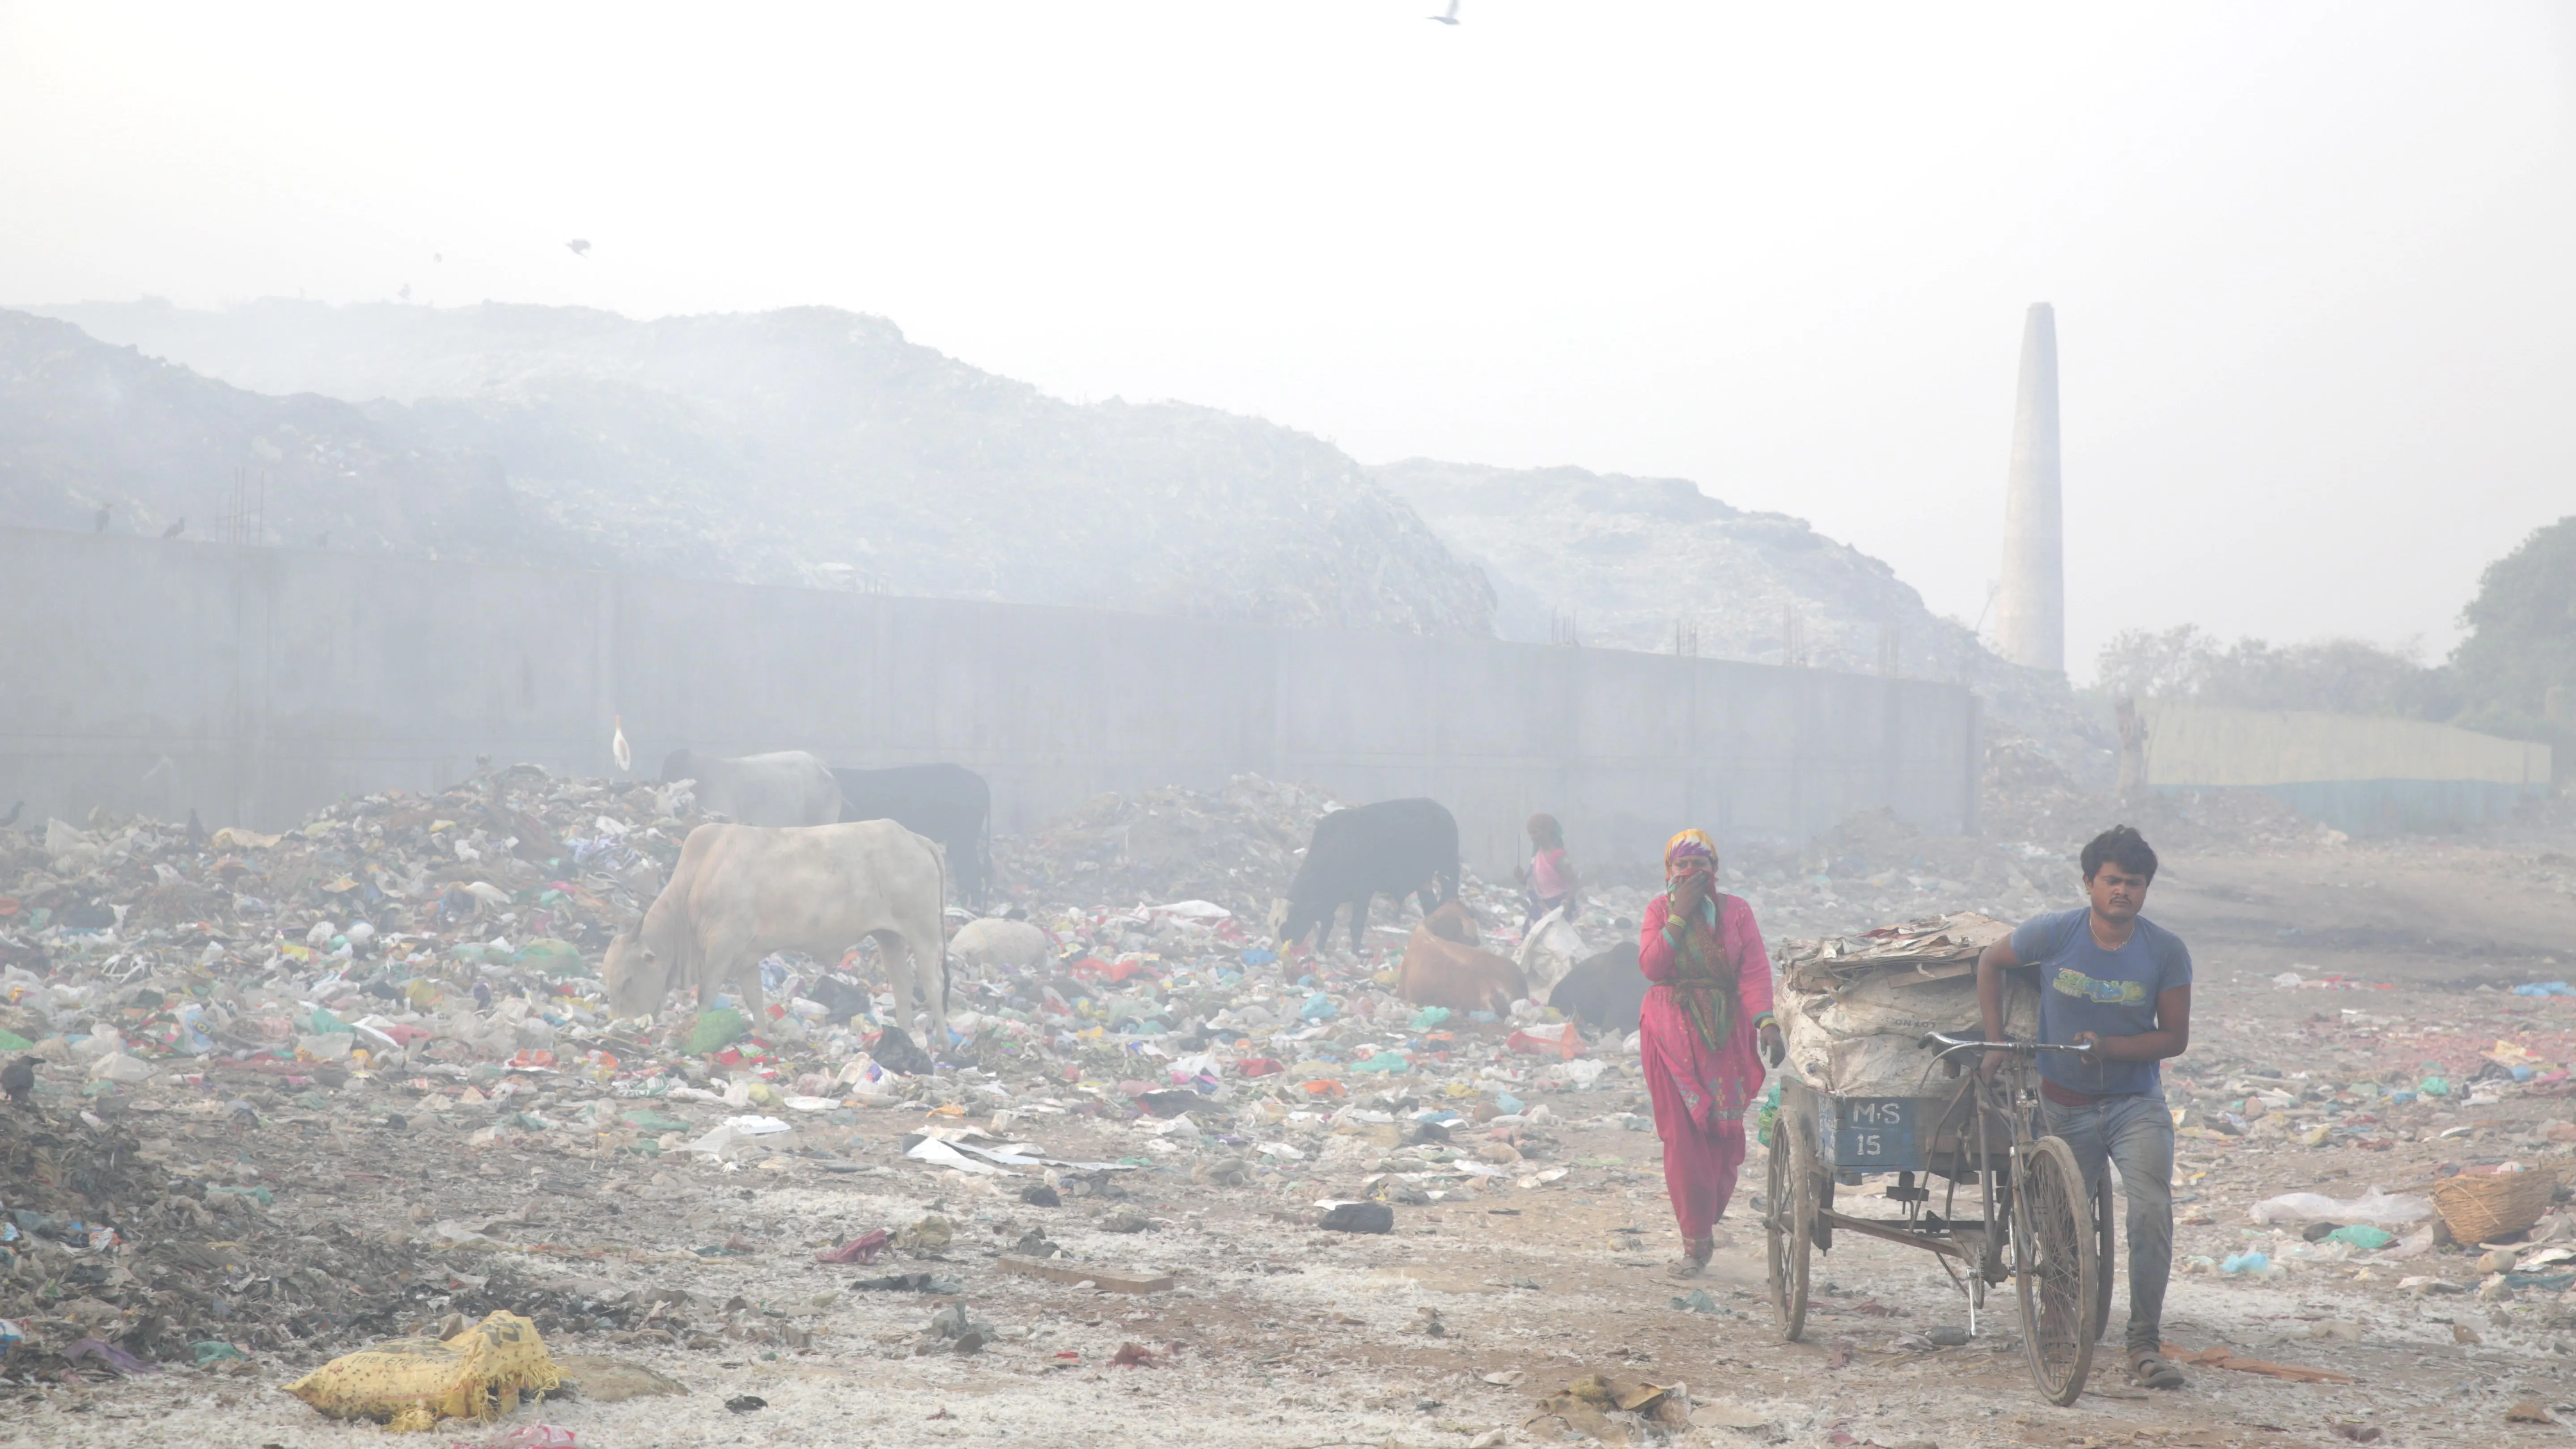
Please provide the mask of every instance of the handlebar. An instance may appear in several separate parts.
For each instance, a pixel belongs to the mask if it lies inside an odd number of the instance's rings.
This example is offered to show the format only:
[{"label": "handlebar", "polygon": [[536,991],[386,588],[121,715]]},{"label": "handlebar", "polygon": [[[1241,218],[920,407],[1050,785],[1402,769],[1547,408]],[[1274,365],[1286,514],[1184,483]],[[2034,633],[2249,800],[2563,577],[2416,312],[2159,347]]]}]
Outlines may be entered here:
[{"label": "handlebar", "polygon": [[2033,1058],[2040,1052],[2057,1052],[2092,1058],[2098,1051],[2099,1043],[2069,1044],[2005,1041],[1982,1041],[1939,1032],[1929,1032],[1920,1039],[1919,1046],[1936,1051],[1936,1061],[1942,1061],[1960,1052],[2000,1051]]}]

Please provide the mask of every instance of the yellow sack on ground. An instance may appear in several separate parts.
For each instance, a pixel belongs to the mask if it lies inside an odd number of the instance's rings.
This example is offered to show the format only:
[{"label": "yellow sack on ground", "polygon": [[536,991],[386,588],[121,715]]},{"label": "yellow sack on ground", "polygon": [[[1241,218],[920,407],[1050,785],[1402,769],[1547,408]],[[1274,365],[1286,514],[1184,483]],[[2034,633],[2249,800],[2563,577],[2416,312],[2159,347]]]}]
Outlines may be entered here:
[{"label": "yellow sack on ground", "polygon": [[395,1430],[427,1430],[442,1418],[489,1420],[515,1410],[521,1390],[555,1390],[563,1380],[530,1319],[496,1310],[478,1324],[445,1341],[423,1338],[392,1340],[336,1359],[284,1389],[328,1417],[373,1420]]}]

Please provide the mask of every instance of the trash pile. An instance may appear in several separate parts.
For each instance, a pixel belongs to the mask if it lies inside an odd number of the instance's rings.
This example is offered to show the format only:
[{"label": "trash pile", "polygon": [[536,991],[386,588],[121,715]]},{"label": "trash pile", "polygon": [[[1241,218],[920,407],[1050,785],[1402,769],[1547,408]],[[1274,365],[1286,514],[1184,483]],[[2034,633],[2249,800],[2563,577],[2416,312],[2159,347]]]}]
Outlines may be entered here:
[{"label": "trash pile", "polygon": [[[1817,1089],[1847,1094],[1908,1096],[1923,1094],[1932,1060],[1919,1041],[1929,1031],[1978,1034],[1983,1030],[1975,983],[1975,959],[1986,946],[2010,934],[2011,925],[1972,913],[1955,913],[1882,928],[1860,936],[1786,942],[1779,954],[1776,1013],[1783,1027],[1790,1065],[1801,1079]],[[2007,986],[2005,1031],[2016,1039],[2036,1037],[2038,1001],[2033,985],[2015,978]]]},{"label": "trash pile", "polygon": [[1017,893],[1051,901],[1118,902],[1209,900],[1257,923],[1265,918],[1273,898],[1283,894],[1318,819],[1341,806],[1321,791],[1238,773],[1218,793],[1168,787],[1130,795],[1102,794],[1025,834],[996,836],[992,846],[997,868]]},{"label": "trash pile", "polygon": [[[1281,960],[1251,910],[1283,887],[1321,793],[1244,777],[1215,798],[1172,792],[1112,801],[1030,838],[1022,870],[1082,903],[1018,907],[1044,946],[1033,958],[958,968],[937,1067],[892,1021],[870,945],[830,962],[775,956],[762,963],[765,1009],[720,994],[708,1010],[616,1019],[594,972],[610,937],[652,899],[698,815],[686,790],[558,778],[517,766],[483,770],[448,792],[355,797],[280,835],[104,816],[0,833],[0,1063],[25,1065],[0,1113],[0,1302],[12,1372],[59,1374],[110,1350],[139,1366],[310,1354],[423,1328],[433,1310],[510,1308],[544,1329],[681,1323],[665,1300],[506,1293],[503,1275],[454,1270],[457,1257],[539,1240],[592,1163],[654,1171],[775,1166],[881,1174],[877,1150],[973,1176],[1028,1176],[1030,1193],[1115,1197],[1117,1176],[1150,1163],[1209,1184],[1288,1194],[1345,1182],[1367,1194],[1343,1228],[1383,1205],[1428,1203],[1556,1180],[1554,1115],[1537,1091],[1633,1088],[1633,1058],[1615,1035],[1594,1042],[1526,1000],[1504,1015],[1412,1006],[1392,990],[1403,931],[1373,935],[1368,948]],[[423,1216],[432,1174],[479,1161],[535,1163],[525,1209],[446,1219]],[[1131,1129],[1129,1151],[1097,1161],[1056,1160],[1015,1139],[1056,1117]],[[395,1231],[359,1232],[344,1199],[387,1193],[414,1206]],[[1517,926],[1517,896],[1470,880],[1466,897],[1492,928]],[[958,1127],[871,1135],[869,1111],[899,1106]],[[1598,1099],[1624,1125],[1638,1103],[1632,1093]],[[1643,893],[1615,888],[1604,899],[1638,912]]]}]

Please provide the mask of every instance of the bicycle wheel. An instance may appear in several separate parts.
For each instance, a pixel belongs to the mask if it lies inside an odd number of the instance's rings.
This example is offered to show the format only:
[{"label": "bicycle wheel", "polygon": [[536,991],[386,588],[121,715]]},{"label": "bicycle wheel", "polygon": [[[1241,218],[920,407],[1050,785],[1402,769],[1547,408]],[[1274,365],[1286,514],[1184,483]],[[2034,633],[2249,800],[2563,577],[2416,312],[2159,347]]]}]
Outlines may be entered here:
[{"label": "bicycle wheel", "polygon": [[2101,1294],[2096,1245],[2090,1240],[2083,1183],[2072,1152],[2062,1139],[2052,1136],[2037,1140],[2017,1155],[2014,1219],[2015,1275],[2024,1344],[2036,1384],[2045,1398],[2062,1407],[2078,1399],[2090,1367],[2095,1342],[2091,1334]]},{"label": "bicycle wheel", "polygon": [[1813,1149],[1791,1115],[1784,1111],[1776,1122],[1766,1175],[1766,1234],[1769,1291],[1785,1341],[1797,1341],[1802,1335],[1809,1304],[1814,1203],[1812,1159]]},{"label": "bicycle wheel", "polygon": [[2115,1258],[2114,1204],[2109,1172],[2107,1168],[2091,1195],[2091,1221],[2096,1249],[2098,1291],[2091,1338],[2098,1343],[2104,1338],[2113,1295]]}]

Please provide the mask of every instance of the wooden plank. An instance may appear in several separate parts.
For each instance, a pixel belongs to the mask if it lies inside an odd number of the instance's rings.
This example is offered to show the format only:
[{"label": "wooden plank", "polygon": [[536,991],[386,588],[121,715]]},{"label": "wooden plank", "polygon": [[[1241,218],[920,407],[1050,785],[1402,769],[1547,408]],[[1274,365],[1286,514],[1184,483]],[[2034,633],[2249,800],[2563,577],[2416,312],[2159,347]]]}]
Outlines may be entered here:
[{"label": "wooden plank", "polygon": [[1057,1259],[1039,1259],[1022,1255],[1004,1254],[997,1261],[1003,1270],[1065,1284],[1093,1283],[1101,1290],[1134,1294],[1149,1294],[1170,1291],[1175,1285],[1170,1274],[1138,1274]]}]

